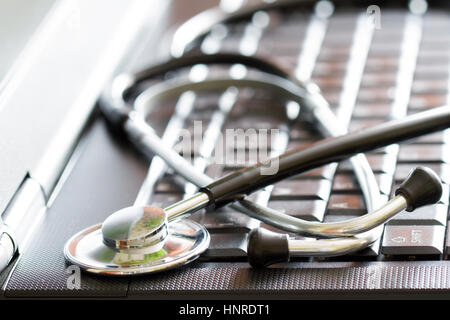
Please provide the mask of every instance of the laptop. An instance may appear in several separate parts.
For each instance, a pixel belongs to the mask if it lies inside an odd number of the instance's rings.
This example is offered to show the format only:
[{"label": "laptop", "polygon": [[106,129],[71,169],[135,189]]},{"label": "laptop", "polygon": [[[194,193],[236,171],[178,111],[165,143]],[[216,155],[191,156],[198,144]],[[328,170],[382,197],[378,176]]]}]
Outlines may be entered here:
[{"label": "laptop", "polygon": [[[262,227],[278,233],[282,231],[228,208],[197,213],[191,218],[205,225],[211,236],[210,248],[191,265],[166,272],[136,277],[105,277],[81,271],[64,259],[63,246],[73,234],[93,224],[100,223],[110,214],[133,203],[152,159],[143,155],[109,125],[98,110],[97,100],[112,77],[121,72],[135,70],[169,57],[171,37],[181,24],[197,14],[218,5],[225,10],[254,5],[253,1],[191,1],[188,7],[183,0],[160,3],[159,1],[83,1],[48,1],[39,5],[34,18],[17,26],[26,35],[16,41],[2,67],[0,93],[0,171],[0,210],[4,224],[4,250],[8,250],[8,232],[14,235],[18,250],[0,276],[3,299],[44,297],[57,298],[238,298],[381,297],[423,295],[432,296],[447,295],[450,284],[447,233],[450,173],[450,150],[448,130],[370,152],[367,157],[386,200],[414,166],[424,165],[436,171],[443,182],[444,192],[440,202],[412,214],[402,212],[386,224],[381,238],[364,251],[333,258],[294,258],[289,262],[258,270],[252,269],[247,261],[247,237],[252,228]],[[292,71],[300,78],[317,83],[334,111],[349,119],[349,131],[357,130],[448,103],[450,67],[450,39],[445,31],[450,25],[446,8],[422,1],[410,1],[406,6],[387,2],[379,6],[369,6],[357,2],[321,1],[314,3],[300,1],[295,8],[270,10],[217,27],[193,43],[191,50],[239,52],[269,59]],[[263,204],[310,221],[339,221],[363,215],[366,211],[363,196],[348,162],[327,165],[276,184]],[[286,120],[276,108],[282,106],[277,99],[262,91],[242,89],[223,128],[278,128]],[[154,186],[151,203],[163,207],[183,198],[190,188],[168,168]],[[194,121],[204,121],[206,130],[209,117],[218,107],[219,94],[195,94],[192,111],[186,118],[185,128],[192,131]],[[288,149],[315,142],[324,137],[309,123],[300,121],[290,127]],[[157,105],[146,120],[162,135],[180,99]],[[243,166],[238,162],[206,166],[205,172],[215,179]],[[188,76],[198,71],[198,67],[181,71]],[[207,72],[224,72],[221,68],[212,67]],[[10,15],[22,11],[10,6]],[[372,29],[364,27],[368,21],[374,24]]]}]

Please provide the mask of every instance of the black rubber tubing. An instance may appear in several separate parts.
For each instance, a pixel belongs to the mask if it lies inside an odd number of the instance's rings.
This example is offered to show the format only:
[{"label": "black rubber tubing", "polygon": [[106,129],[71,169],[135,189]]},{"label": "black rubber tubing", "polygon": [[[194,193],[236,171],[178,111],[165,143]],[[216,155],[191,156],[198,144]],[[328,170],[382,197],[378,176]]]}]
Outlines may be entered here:
[{"label": "black rubber tubing", "polygon": [[298,174],[329,163],[341,161],[354,155],[406,140],[415,138],[422,135],[442,130],[450,127],[450,106],[445,106],[412,115],[400,120],[395,120],[335,138],[326,139],[305,149],[293,149],[276,158],[272,158],[272,161],[278,161],[279,169],[275,175],[261,175],[262,162],[253,166],[236,171],[200,189],[200,191],[207,193],[210,198],[212,208],[227,204],[264,187]]}]

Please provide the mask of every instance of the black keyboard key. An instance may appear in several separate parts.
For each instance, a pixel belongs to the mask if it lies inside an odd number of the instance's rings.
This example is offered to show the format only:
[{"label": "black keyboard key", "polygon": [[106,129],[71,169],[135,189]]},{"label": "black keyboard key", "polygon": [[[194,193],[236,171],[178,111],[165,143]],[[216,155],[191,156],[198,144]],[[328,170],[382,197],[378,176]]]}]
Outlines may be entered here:
[{"label": "black keyboard key", "polygon": [[271,199],[274,200],[299,199],[323,200],[327,201],[331,190],[331,181],[324,179],[299,179],[297,180],[285,180],[280,182],[276,184],[273,190]]},{"label": "black keyboard key", "polygon": [[445,130],[433,133],[424,135],[420,137],[414,139],[413,142],[415,144],[440,144],[449,143],[450,141],[450,131],[448,130]]},{"label": "black keyboard key", "polygon": [[447,83],[446,81],[442,81],[442,79],[415,79],[412,86],[412,92],[415,93],[421,94],[422,93],[436,93],[445,94],[447,90]]},{"label": "black keyboard key", "polygon": [[247,232],[252,229],[256,228],[260,225],[260,221],[242,213],[234,211],[230,208],[222,208],[212,212],[207,212],[201,217],[200,223],[204,225],[209,231],[214,232],[221,230],[227,230],[235,232]]},{"label": "black keyboard key", "polygon": [[269,202],[268,206],[281,212],[303,219],[311,221],[322,221],[327,207],[327,202],[323,200],[273,200]]},{"label": "black keyboard key", "polygon": [[367,66],[372,68],[373,67],[377,68],[379,71],[378,67],[382,68],[383,69],[389,68],[390,69],[397,69],[398,67],[399,59],[397,56],[375,55],[372,54],[367,58],[366,63]]},{"label": "black keyboard key", "polygon": [[448,206],[444,204],[439,203],[418,208],[411,212],[404,211],[394,216],[388,223],[390,225],[445,225],[447,220],[447,216]]},{"label": "black keyboard key", "polygon": [[[339,173],[335,175],[332,188],[333,192],[346,193],[352,193],[361,192],[360,187],[354,175],[350,174]],[[378,183],[380,190],[383,194],[389,195],[391,190],[392,182],[393,181],[392,176],[382,173],[376,173],[375,177]]]},{"label": "black keyboard key", "polygon": [[[424,165],[419,163],[399,163],[396,169],[394,178],[396,183],[401,182],[406,179],[407,176],[412,169],[418,166]],[[442,163],[438,163],[436,164],[427,164],[425,165],[431,169],[438,174],[441,178],[442,182],[446,183],[450,183],[450,164]]]},{"label": "black keyboard key", "polygon": [[385,122],[387,120],[383,119],[372,118],[370,119],[353,119],[350,124],[349,131],[350,132],[358,131],[367,128],[375,126]]},{"label": "black keyboard key", "polygon": [[[365,72],[363,76],[362,77],[361,86],[366,87],[377,87],[384,86],[382,87],[391,86],[395,86],[395,84],[397,80],[397,73],[395,72]],[[390,110],[390,104],[389,106],[388,104],[389,108]]]},{"label": "black keyboard key", "polygon": [[316,63],[316,65],[314,71],[315,74],[320,76],[324,75],[325,76],[331,74],[345,74],[346,69],[347,65],[347,62],[343,61],[344,62],[330,62],[326,61],[328,62],[320,62]]},{"label": "black keyboard key", "polygon": [[443,253],[444,240],[445,234],[445,227],[436,225],[430,226],[407,226],[387,225],[384,232],[382,248],[382,253],[389,255],[439,255]]},{"label": "black keyboard key", "polygon": [[220,178],[221,177],[225,175],[224,169],[222,165],[214,163],[210,164],[212,165],[207,166],[206,171],[205,169],[205,174],[214,179]]},{"label": "black keyboard key", "polygon": [[332,180],[337,168],[338,164],[339,163],[333,163],[317,168],[313,169],[296,176],[295,176],[290,179],[308,179],[312,178],[314,179],[321,178],[329,180]]},{"label": "black keyboard key", "polygon": [[359,194],[331,194],[328,205],[328,214],[341,215],[360,215],[366,213],[366,211],[363,196]]},{"label": "black keyboard key", "polygon": [[299,141],[299,140],[307,142],[311,142],[319,140],[323,138],[323,137],[317,129],[317,128],[312,125],[312,124],[307,122],[299,121],[299,123],[292,126],[289,131],[289,135],[290,141]]},{"label": "black keyboard key", "polygon": [[159,181],[158,182],[155,187],[155,193],[167,193],[171,194],[180,193],[180,195],[183,191],[183,187],[175,180],[173,175],[166,175]]},{"label": "black keyboard key", "polygon": [[222,260],[229,260],[241,258],[245,258],[247,254],[247,233],[237,232],[239,233],[210,233],[211,239],[209,248],[202,254],[202,259],[215,260],[215,259]]},{"label": "black keyboard key", "polygon": [[333,182],[332,188],[333,192],[340,192],[351,193],[360,192],[360,188],[357,182],[355,177],[351,174],[350,173],[344,174],[345,173],[340,173],[335,175]]},{"label": "black keyboard key", "polygon": [[[270,111],[262,109],[258,110],[260,112],[265,113],[265,115],[263,116],[255,114],[249,115],[249,111],[247,107],[246,117],[242,117],[242,115],[237,116],[233,115],[227,122],[224,127],[226,133],[227,129],[237,130],[235,129],[240,129],[250,134],[255,130],[269,130],[269,134],[271,129],[278,129],[283,121],[283,117],[270,117],[266,114]],[[251,132],[246,130],[251,129]]]},{"label": "black keyboard key", "polygon": [[[369,163],[372,169],[376,173],[385,173],[389,175],[393,175],[395,171],[396,163],[396,155],[391,153],[386,153],[382,154],[366,154]],[[348,160],[341,162],[337,172],[348,172],[352,171],[352,167],[349,161]]]},{"label": "black keyboard key", "polygon": [[329,102],[330,106],[332,109],[337,107],[340,101],[341,91],[339,90],[327,90],[329,91],[322,92],[323,97]]},{"label": "black keyboard key", "polygon": [[376,118],[381,119],[386,119],[390,115],[391,111],[391,103],[375,102],[358,102],[354,109],[353,115],[352,115],[354,119]]},{"label": "black keyboard key", "polygon": [[[450,255],[450,228],[447,228],[446,239],[445,247],[445,251],[447,255]],[[446,225],[449,225],[449,221],[448,224]]]},{"label": "black keyboard key", "polygon": [[160,208],[164,208],[177,202],[181,200],[182,200],[183,197],[181,193],[155,193],[152,199],[152,206],[158,207]]},{"label": "black keyboard key", "polygon": [[443,162],[448,163],[450,160],[450,153],[449,146],[444,144],[440,145],[431,145],[414,144],[410,145],[401,145],[398,157],[398,161],[403,163],[418,162],[427,162],[441,163]]},{"label": "black keyboard key", "polygon": [[[432,108],[444,105],[447,103],[446,95],[435,93],[418,93],[416,94],[411,94],[409,105],[409,110],[421,110],[421,111]],[[429,67],[426,68],[430,71]]]},{"label": "black keyboard key", "polygon": [[241,169],[245,167],[251,166],[255,164],[260,160],[259,157],[258,152],[241,152],[227,151],[227,154],[225,155],[225,159],[223,159],[224,165],[224,171],[229,171],[229,172]]},{"label": "black keyboard key", "polygon": [[343,82],[343,78],[341,77],[336,77],[328,75],[324,75],[326,76],[320,76],[314,77],[313,82],[319,86],[322,90],[327,89],[340,89],[342,86]]}]

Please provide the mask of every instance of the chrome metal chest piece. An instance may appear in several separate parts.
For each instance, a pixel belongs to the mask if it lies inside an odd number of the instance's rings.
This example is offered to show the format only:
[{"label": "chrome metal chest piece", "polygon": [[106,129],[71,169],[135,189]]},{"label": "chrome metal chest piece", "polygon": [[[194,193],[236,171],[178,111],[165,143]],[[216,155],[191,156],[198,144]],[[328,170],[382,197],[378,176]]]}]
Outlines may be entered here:
[{"label": "chrome metal chest piece", "polygon": [[[71,262],[80,266],[88,272],[110,275],[130,275],[151,273],[170,269],[184,265],[195,259],[208,248],[210,240],[209,234],[203,226],[187,219],[173,222],[167,225],[165,218],[158,214],[146,221],[146,218],[136,220],[143,212],[153,211],[153,207],[139,208],[129,207],[116,212],[117,216],[111,215],[113,222],[109,221],[106,228],[99,224],[88,228],[75,235],[68,241],[64,251],[66,258]],[[131,211],[126,222],[122,226],[120,219],[116,219],[122,210]],[[111,241],[112,238],[105,238],[105,228],[106,234],[116,236],[118,240]],[[151,226],[155,224],[160,225],[156,229]],[[127,229],[123,226],[132,227]]]}]

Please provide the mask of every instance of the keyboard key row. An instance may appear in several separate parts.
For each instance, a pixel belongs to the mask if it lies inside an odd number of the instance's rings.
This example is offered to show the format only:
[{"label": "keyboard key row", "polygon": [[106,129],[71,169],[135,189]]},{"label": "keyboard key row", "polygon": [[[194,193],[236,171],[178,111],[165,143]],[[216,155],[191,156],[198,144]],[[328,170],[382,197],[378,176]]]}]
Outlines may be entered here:
[{"label": "keyboard key row", "polygon": [[434,162],[441,163],[443,162],[448,163],[450,160],[450,153],[449,146],[445,144],[439,145],[432,145],[410,144],[408,145],[401,145],[398,157],[398,161],[402,163],[411,163],[409,162],[418,163],[425,163]]},{"label": "keyboard key row", "polygon": [[275,200],[305,199],[310,200],[323,200],[327,201],[331,190],[331,181],[324,179],[307,179],[303,180],[285,180],[280,182],[276,184],[272,192],[271,200]]},{"label": "keyboard key row", "polygon": [[388,225],[400,225],[404,226],[409,225],[438,225],[445,226],[447,221],[448,206],[446,204],[438,203],[439,204],[430,205],[418,208],[412,212],[403,211],[392,218],[388,223]]},{"label": "keyboard key row", "polygon": [[[333,182],[333,192],[346,193],[352,193],[361,192],[361,189],[357,181],[355,176],[352,174],[339,173],[335,175]],[[378,183],[380,190],[383,194],[390,195],[393,180],[392,176],[384,173],[376,173],[375,177]]]},{"label": "keyboard key row", "polygon": [[[399,163],[396,168],[394,178],[395,182],[400,182],[406,179],[412,168],[416,167],[424,164],[416,163]],[[443,163],[439,163],[435,164],[431,163],[432,164],[426,164],[426,166],[433,170],[441,179],[445,183],[450,183],[450,164]]]}]

